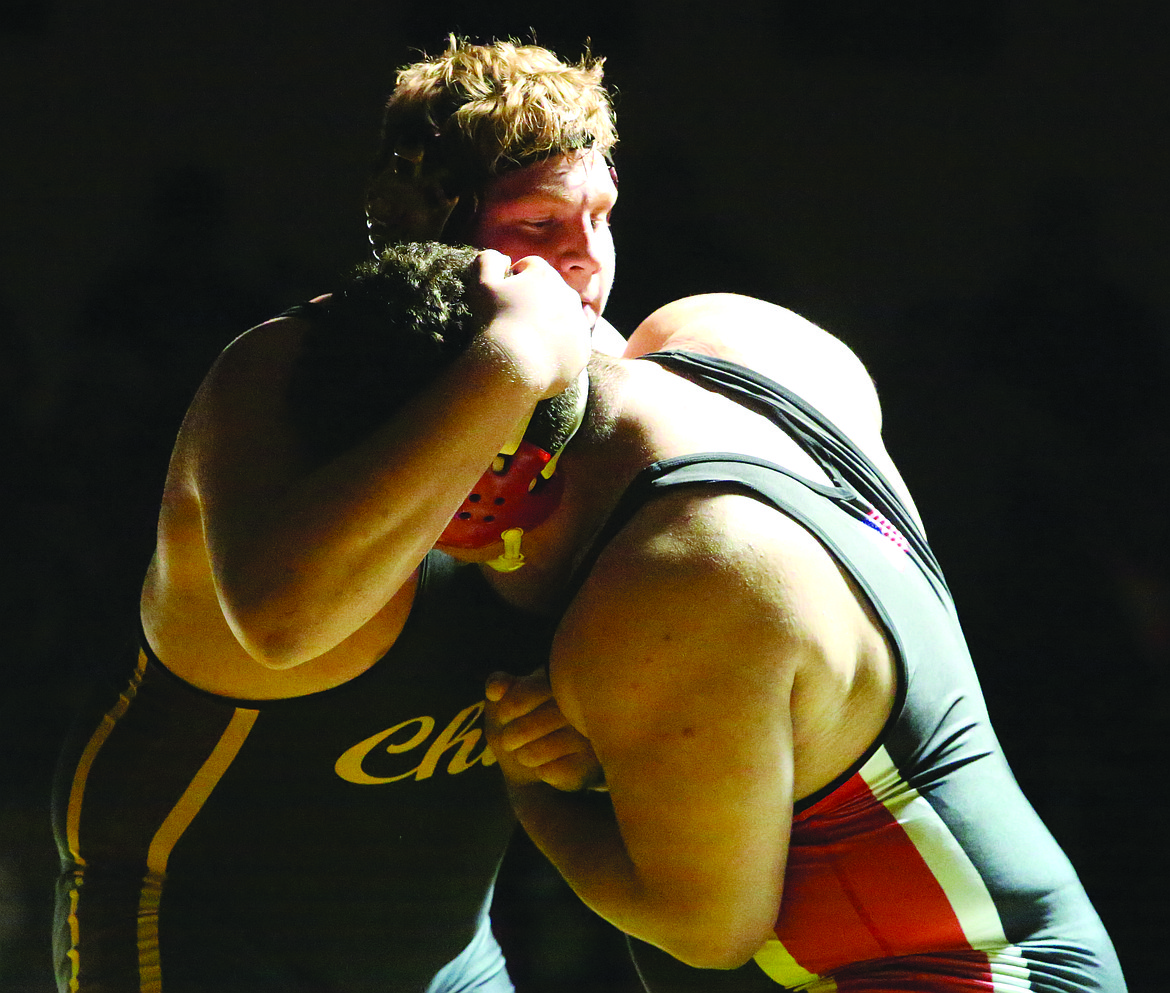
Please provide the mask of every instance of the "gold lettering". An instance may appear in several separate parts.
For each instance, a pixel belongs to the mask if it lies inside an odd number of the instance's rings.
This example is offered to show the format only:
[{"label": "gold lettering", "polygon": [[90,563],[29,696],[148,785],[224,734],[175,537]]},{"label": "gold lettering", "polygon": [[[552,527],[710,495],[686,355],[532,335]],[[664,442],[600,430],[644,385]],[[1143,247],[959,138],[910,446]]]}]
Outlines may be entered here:
[{"label": "gold lettering", "polygon": [[485,702],[481,701],[461,711],[431,745],[417,771],[416,779],[420,780],[428,778],[433,774],[440,759],[445,752],[454,747],[458,749],[447,766],[447,773],[455,774],[465,771],[478,761],[488,767],[497,761],[486,745],[474,758],[470,754],[482,735],[482,731],[471,726],[478,720],[484,709]]},{"label": "gold lettering", "polygon": [[[371,775],[364,769],[364,762],[377,748],[389,739],[390,743],[383,746],[387,754],[400,754],[418,748],[430,737],[436,726],[435,718],[423,716],[407,720],[371,736],[346,750],[335,763],[335,772],[342,779],[360,785],[378,785],[401,781],[413,777],[419,781],[432,777],[444,754],[454,749],[446,768],[447,773],[453,775],[466,771],[478,763],[486,767],[496,764],[496,759],[485,741],[478,753],[472,754],[483,735],[482,729],[475,727],[485,706],[482,700],[459,712],[429,746],[421,762],[410,770],[391,776],[380,777]],[[396,736],[402,737],[412,725],[418,725],[414,733],[400,741],[393,740]]]},{"label": "gold lettering", "polygon": [[361,785],[375,785],[389,783],[405,779],[415,774],[421,766],[398,775],[387,777],[373,777],[363,770],[363,761],[378,745],[414,723],[419,725],[417,732],[407,740],[386,745],[385,751],[390,754],[406,752],[418,746],[429,737],[436,725],[433,717],[423,716],[408,720],[376,734],[351,747],[341,755],[335,764],[335,772],[342,779]]}]

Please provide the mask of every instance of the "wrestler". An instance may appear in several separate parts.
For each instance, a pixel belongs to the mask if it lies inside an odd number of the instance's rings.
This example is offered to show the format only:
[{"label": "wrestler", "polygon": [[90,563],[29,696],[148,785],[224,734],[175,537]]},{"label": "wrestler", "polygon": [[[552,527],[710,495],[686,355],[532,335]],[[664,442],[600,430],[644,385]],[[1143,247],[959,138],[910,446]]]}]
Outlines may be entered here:
[{"label": "wrestler", "polygon": [[[499,245],[528,261],[456,248],[409,254],[390,320],[370,325],[359,278],[337,299],[325,296],[245,333],[222,354],[194,399],[175,445],[160,512],[157,549],[143,587],[138,662],[95,688],[63,750],[54,793],[54,824],[62,861],[54,945],[60,990],[434,991],[511,989],[487,916],[495,874],[515,822],[480,728],[484,677],[494,668],[533,669],[547,657],[547,628],[496,597],[479,573],[430,550],[495,453],[547,460],[560,442],[517,438],[537,402],[566,392],[571,405],[592,342],[621,342],[599,317],[613,280],[614,254],[607,221],[617,194],[607,158],[617,135],[598,60],[569,65],[536,46],[452,42],[441,56],[405,68],[387,105],[383,141],[368,196],[371,239],[381,246],[418,235]],[[425,341],[412,374],[399,351],[385,362],[386,331],[406,316]],[[439,346],[453,325],[478,331],[475,344],[433,383],[420,373],[448,354]],[[559,491],[554,462],[540,463],[537,511]],[[474,305],[464,304],[464,282],[474,284]]]},{"label": "wrestler", "polygon": [[[629,340],[630,361],[594,356],[587,420],[560,460],[566,494],[556,513],[524,536],[525,566],[494,581],[506,599],[562,616],[547,670],[522,678],[498,674],[488,685],[488,732],[524,828],[586,903],[629,935],[637,968],[651,993],[730,990],[975,991],[994,989],[1123,993],[1125,984],[1112,946],[1072,867],[1019,790],[992,729],[946,584],[905,487],[882,444],[880,409],[871,379],[853,354],[829,334],[779,307],[736,296],[703,296],[673,303],[650,317]],[[583,786],[580,738],[587,738],[600,763],[607,793],[562,787]]]}]

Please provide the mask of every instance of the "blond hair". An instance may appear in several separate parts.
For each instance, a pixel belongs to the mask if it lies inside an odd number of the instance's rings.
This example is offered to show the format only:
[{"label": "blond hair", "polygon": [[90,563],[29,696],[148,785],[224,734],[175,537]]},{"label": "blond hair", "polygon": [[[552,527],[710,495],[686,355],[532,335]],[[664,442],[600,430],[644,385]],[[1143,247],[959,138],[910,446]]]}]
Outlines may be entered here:
[{"label": "blond hair", "polygon": [[[415,198],[426,205],[463,200],[454,220],[472,209],[470,203],[492,177],[552,156],[584,149],[596,149],[608,158],[618,139],[610,97],[602,84],[604,59],[587,53],[576,63],[567,63],[545,48],[508,41],[477,45],[451,35],[444,54],[409,65],[399,71],[396,86],[385,107],[380,148],[374,161],[372,192],[382,176],[392,170],[399,178],[378,187],[382,202],[370,211],[372,220],[384,218],[384,241],[396,238],[396,200]],[[401,183],[404,177],[416,187],[412,192]],[[410,211],[423,209],[412,201]],[[444,240],[449,235],[444,217]]]}]

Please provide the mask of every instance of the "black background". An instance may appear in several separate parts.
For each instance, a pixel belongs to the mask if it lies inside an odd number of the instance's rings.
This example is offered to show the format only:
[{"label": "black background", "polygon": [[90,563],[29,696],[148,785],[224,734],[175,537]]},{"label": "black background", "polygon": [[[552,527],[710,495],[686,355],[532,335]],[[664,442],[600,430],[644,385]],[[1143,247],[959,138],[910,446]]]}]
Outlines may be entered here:
[{"label": "black background", "polygon": [[[1116,941],[1133,990],[1162,989],[1157,961],[1167,934],[1166,763],[1170,626],[1167,216],[1167,7],[1133,0],[1096,5],[1078,0],[835,0],[678,5],[659,0],[598,0],[590,5],[340,2],[9,0],[0,10],[0,602],[0,989],[48,993],[51,850],[45,806],[52,753],[84,670],[126,642],[170,442],[189,396],[218,349],[251,324],[323,288],[366,251],[360,192],[396,66],[441,47],[445,33],[530,37],[575,57],[589,37],[617,91],[621,203],[614,220],[620,268],[608,316],[627,333],[655,306],[686,293],[721,289],[755,294],[796,309],[841,336],[867,363],[883,396],[887,444],[911,486],[958,601],[998,729],[1022,785],[1073,859]],[[630,984],[613,935],[593,922],[523,848],[501,887],[500,923],[522,993],[626,989]]]}]

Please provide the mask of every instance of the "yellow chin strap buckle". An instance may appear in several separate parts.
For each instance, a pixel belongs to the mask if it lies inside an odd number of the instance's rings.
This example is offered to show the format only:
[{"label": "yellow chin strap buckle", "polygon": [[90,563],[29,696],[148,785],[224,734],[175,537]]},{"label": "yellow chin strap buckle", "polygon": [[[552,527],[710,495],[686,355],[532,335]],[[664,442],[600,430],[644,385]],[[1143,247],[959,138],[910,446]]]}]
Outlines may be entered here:
[{"label": "yellow chin strap buckle", "polygon": [[502,555],[485,563],[490,567],[499,572],[506,573],[513,572],[523,567],[525,563],[525,558],[521,551],[521,541],[524,533],[522,528],[517,527],[503,531],[500,536],[504,543],[504,551]]}]

